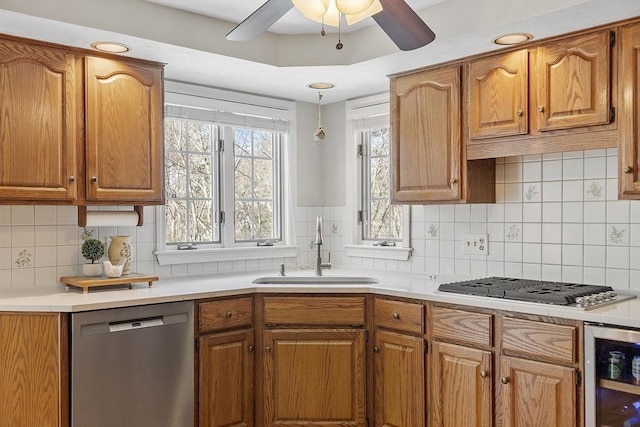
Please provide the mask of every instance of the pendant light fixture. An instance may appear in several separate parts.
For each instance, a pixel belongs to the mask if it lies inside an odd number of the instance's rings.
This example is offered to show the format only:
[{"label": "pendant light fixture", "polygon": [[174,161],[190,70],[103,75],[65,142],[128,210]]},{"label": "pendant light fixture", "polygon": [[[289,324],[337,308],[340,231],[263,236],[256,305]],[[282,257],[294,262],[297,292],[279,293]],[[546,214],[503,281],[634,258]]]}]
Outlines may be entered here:
[{"label": "pendant light fixture", "polygon": [[322,96],[323,96],[321,92],[318,92],[318,126],[315,132],[314,133],[314,141],[319,142],[325,139],[326,133],[322,125],[321,120],[321,104]]}]

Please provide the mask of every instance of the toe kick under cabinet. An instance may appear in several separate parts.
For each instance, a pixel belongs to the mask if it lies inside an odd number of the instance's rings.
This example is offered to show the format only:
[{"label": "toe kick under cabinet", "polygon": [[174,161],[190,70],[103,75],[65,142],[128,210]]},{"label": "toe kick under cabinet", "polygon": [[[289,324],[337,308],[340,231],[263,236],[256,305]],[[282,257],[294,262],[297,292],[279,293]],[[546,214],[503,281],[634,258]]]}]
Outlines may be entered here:
[{"label": "toe kick under cabinet", "polygon": [[163,203],[164,168],[163,163],[163,65],[114,55],[102,55],[97,52],[0,35],[0,85],[7,89],[0,98],[0,160],[0,204],[121,204],[150,205]]}]

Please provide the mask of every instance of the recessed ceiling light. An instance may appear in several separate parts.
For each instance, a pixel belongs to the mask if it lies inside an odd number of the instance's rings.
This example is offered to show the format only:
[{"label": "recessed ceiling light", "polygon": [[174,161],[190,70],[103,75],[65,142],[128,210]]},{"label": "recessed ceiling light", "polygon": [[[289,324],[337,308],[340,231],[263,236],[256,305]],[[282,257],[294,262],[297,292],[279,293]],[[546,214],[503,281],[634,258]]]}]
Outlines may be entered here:
[{"label": "recessed ceiling light", "polygon": [[121,43],[115,42],[109,42],[103,41],[101,42],[96,42],[91,44],[91,47],[97,50],[105,52],[114,53],[124,53],[132,50],[127,46]]},{"label": "recessed ceiling light", "polygon": [[509,33],[511,34],[506,34],[498,37],[493,40],[493,43],[500,45],[514,45],[522,43],[533,39],[533,35],[526,33]]},{"label": "recessed ceiling light", "polygon": [[335,85],[335,84],[327,82],[318,82],[309,84],[308,83],[308,87],[313,89],[320,90],[330,89],[336,86]]}]

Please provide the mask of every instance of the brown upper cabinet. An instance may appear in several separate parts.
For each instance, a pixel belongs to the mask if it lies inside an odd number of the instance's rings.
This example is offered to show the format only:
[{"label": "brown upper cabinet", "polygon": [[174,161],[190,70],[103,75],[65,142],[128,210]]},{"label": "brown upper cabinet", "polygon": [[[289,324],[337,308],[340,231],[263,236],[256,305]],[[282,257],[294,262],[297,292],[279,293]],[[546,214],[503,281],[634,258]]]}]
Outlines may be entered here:
[{"label": "brown upper cabinet", "polygon": [[619,74],[619,93],[621,114],[619,148],[619,194],[622,199],[640,199],[640,24],[636,23],[623,28],[620,34],[620,50],[621,56]]},{"label": "brown upper cabinet", "polygon": [[0,111],[2,118],[0,137],[0,203],[9,204],[137,204],[163,204],[163,68],[161,64],[124,58],[110,59],[92,56],[88,51],[4,36],[0,40],[0,84],[4,89],[0,98]]},{"label": "brown upper cabinet", "polygon": [[81,135],[82,80],[76,79],[82,69],[76,61],[74,54],[55,48],[35,46],[13,40],[0,40],[0,86],[3,90],[0,99],[0,201],[9,200],[15,201],[30,200],[69,202],[75,200],[78,194],[77,181],[78,174],[76,144]]},{"label": "brown upper cabinet", "polygon": [[[494,201],[494,166],[491,161],[480,164],[467,163],[463,151],[462,141],[461,76],[461,66],[458,64],[391,77],[392,176],[393,182],[392,200],[398,203],[455,202],[473,201],[484,202]],[[473,191],[469,188],[471,184],[483,188]]]},{"label": "brown upper cabinet", "polygon": [[538,45],[468,61],[468,76],[466,88],[468,133],[467,147],[469,159],[550,152],[613,147],[617,144],[615,133],[592,135],[594,131],[615,131],[615,124],[611,124],[615,117],[612,94],[614,86],[612,59],[613,46],[615,42],[615,30],[608,29],[554,40]]}]

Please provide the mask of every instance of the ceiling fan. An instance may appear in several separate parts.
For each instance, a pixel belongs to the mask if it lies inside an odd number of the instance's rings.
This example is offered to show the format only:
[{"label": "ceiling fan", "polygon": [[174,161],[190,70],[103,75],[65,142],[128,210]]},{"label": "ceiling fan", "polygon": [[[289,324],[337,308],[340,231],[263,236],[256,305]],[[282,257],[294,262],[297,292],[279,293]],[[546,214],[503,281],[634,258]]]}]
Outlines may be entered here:
[{"label": "ceiling fan", "polygon": [[[413,50],[424,46],[436,39],[434,33],[404,0],[379,0],[382,10],[371,16],[401,51]],[[292,0],[268,0],[226,35],[226,40],[239,41],[244,41],[252,39],[264,32],[289,11],[294,5]]]}]

